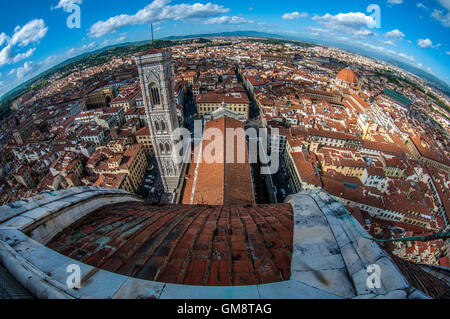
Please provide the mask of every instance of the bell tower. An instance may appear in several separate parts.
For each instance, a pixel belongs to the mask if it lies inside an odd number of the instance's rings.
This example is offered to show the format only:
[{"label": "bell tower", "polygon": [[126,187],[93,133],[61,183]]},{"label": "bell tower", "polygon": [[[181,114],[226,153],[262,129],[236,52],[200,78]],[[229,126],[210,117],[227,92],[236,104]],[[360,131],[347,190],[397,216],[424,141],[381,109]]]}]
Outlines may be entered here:
[{"label": "bell tower", "polygon": [[159,168],[165,192],[172,202],[176,201],[176,194],[180,192],[180,184],[184,169],[183,164],[175,164],[174,158],[175,144],[173,134],[174,130],[179,127],[177,113],[173,93],[172,64],[172,54],[170,50],[162,50],[154,48],[144,54],[135,58],[138,68],[142,94],[145,107],[148,126],[150,131],[155,155]]}]

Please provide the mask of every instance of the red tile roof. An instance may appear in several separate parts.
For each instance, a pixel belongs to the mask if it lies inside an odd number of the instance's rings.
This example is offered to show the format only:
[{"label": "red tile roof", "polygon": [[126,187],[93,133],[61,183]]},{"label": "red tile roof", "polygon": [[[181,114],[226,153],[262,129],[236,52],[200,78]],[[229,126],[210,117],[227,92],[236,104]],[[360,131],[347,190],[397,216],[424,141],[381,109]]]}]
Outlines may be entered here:
[{"label": "red tile roof", "polygon": [[223,94],[215,93],[208,93],[202,94],[198,97],[196,101],[198,104],[205,103],[212,103],[216,104],[224,102],[228,104],[250,104],[250,100],[245,92],[238,92],[236,93],[227,93]]},{"label": "red tile roof", "polygon": [[[189,187],[185,187],[185,191],[194,192],[194,199],[192,203],[190,194],[183,194],[185,204],[233,205],[245,205],[254,203],[254,198],[253,185],[247,150],[245,146],[245,163],[238,163],[238,153],[237,148],[241,142],[246,146],[245,136],[235,138],[234,153],[235,159],[233,163],[227,163],[227,129],[243,129],[243,122],[226,117],[223,117],[219,119],[207,122],[206,126],[206,130],[215,128],[221,130],[223,137],[223,148],[219,154],[214,155],[221,158],[218,163],[206,163],[204,157],[200,164],[192,163],[188,174],[192,177],[188,180]],[[212,147],[214,141],[208,141],[204,140],[202,149],[203,155],[208,147]],[[195,179],[195,171],[197,171],[197,178]]]},{"label": "red tile roof", "polygon": [[145,127],[141,128],[141,129],[137,131],[135,135],[138,136],[150,136],[150,131],[148,127]]},{"label": "red tile roof", "polygon": [[352,70],[345,68],[338,73],[337,78],[343,81],[356,84],[357,83],[357,79],[355,74]]},{"label": "red tile roof", "polygon": [[416,288],[420,290],[429,296],[433,298],[443,298],[445,295],[447,300],[449,293],[449,287],[443,280],[439,279],[421,268],[418,264],[404,260],[394,255],[390,254],[390,256],[394,262],[400,270],[411,285]]},{"label": "red tile roof", "polygon": [[234,206],[147,205],[140,203],[124,203],[104,207],[89,215],[59,234],[48,246],[69,257],[101,269],[142,279],[168,283],[210,286],[235,286],[272,283],[289,279],[293,246],[293,210],[290,204],[248,206],[244,207]]}]

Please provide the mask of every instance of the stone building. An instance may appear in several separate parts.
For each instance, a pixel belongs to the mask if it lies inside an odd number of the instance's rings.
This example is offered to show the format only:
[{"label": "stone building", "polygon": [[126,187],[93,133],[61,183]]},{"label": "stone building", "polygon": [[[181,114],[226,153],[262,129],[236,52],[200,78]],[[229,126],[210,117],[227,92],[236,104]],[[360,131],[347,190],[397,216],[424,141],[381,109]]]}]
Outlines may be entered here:
[{"label": "stone building", "polygon": [[176,107],[173,92],[172,59],[172,55],[171,51],[153,49],[148,52],[135,58],[138,67],[142,94],[144,102],[148,125],[152,138],[152,143],[154,147],[154,151],[158,164],[165,192],[174,202],[180,195],[182,184],[182,177],[186,168],[183,163],[177,164],[175,162],[176,155],[174,152],[176,143],[173,133],[179,126]]}]

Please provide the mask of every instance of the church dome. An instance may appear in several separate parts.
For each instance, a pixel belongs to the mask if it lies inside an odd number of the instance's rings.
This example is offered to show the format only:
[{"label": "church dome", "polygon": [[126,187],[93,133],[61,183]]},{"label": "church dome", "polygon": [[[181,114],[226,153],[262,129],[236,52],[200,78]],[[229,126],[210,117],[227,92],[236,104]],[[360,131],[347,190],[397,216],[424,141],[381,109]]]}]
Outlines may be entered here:
[{"label": "church dome", "polygon": [[338,73],[337,78],[339,80],[352,84],[357,84],[357,79],[355,73],[351,70],[347,68],[344,69]]}]

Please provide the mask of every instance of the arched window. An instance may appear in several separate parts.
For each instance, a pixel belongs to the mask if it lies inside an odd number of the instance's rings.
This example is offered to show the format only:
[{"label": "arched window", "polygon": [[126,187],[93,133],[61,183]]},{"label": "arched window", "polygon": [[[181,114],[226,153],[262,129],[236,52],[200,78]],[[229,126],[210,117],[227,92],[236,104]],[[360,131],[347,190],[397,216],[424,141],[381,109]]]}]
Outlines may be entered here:
[{"label": "arched window", "polygon": [[[180,145],[184,145],[183,143],[184,139],[182,135],[179,140],[176,144]],[[184,146],[180,148],[179,152],[179,156],[182,157],[184,154]]]},{"label": "arched window", "polygon": [[171,147],[169,143],[166,143],[165,145],[166,153],[170,153],[171,151]]},{"label": "arched window", "polygon": [[161,104],[159,88],[154,84],[156,83],[151,83],[149,86],[150,97],[152,105],[159,105]]},{"label": "arched window", "polygon": [[160,126],[158,122],[159,121],[155,121],[154,123],[155,131],[158,132],[160,131]]},{"label": "arched window", "polygon": [[164,153],[165,152],[164,145],[161,143],[159,146],[160,149],[160,153]]},{"label": "arched window", "polygon": [[161,122],[161,130],[164,132],[167,130],[166,123],[163,119]]}]

